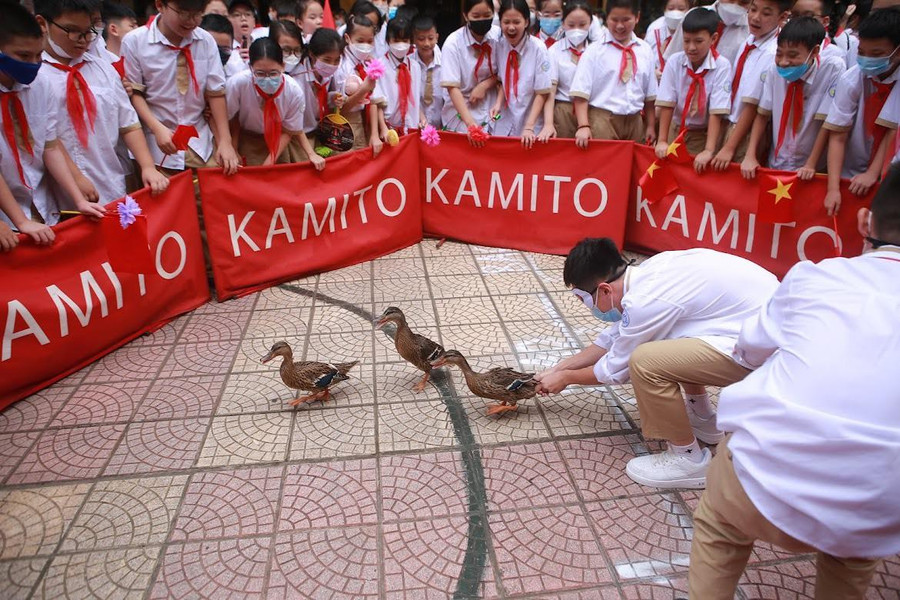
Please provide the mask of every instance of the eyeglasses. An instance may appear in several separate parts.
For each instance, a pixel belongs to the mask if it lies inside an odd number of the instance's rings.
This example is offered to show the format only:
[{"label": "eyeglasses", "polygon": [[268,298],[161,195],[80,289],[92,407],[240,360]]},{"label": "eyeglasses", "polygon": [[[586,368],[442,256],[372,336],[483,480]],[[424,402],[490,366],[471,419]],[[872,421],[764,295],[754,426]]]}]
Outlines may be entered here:
[{"label": "eyeglasses", "polygon": [[254,77],[259,78],[271,78],[280,77],[282,74],[282,72],[277,70],[269,71],[259,71],[255,70],[252,72]]},{"label": "eyeglasses", "polygon": [[285,58],[292,55],[301,58],[302,56],[302,48],[291,48],[283,47],[281,48],[283,55]]},{"label": "eyeglasses", "polygon": [[244,19],[248,20],[255,19],[254,13],[250,12],[240,12],[236,11],[229,14],[230,17],[234,18],[239,20]]},{"label": "eyeglasses", "polygon": [[47,19],[50,23],[65,32],[69,41],[77,43],[83,40],[89,42],[93,40],[98,35],[98,31],[92,27],[86,31],[79,31],[60,25],[51,19]]},{"label": "eyeglasses", "polygon": [[164,3],[163,6],[176,14],[181,21],[186,22],[202,21],[203,11],[187,11],[178,9],[173,7],[168,3]]}]

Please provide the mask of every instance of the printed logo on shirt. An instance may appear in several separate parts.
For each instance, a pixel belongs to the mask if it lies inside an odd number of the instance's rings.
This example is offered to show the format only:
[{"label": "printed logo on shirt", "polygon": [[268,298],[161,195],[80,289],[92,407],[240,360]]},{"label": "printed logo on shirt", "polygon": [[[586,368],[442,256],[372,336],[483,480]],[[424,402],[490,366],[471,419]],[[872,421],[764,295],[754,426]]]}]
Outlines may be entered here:
[{"label": "printed logo on shirt", "polygon": [[767,77],[767,73],[766,72],[762,72],[760,75],[760,81],[764,83]]},{"label": "printed logo on shirt", "polygon": [[623,310],[622,317],[621,321],[623,326],[628,327],[630,323],[630,318],[628,313],[627,310]]},{"label": "printed logo on shirt", "polygon": [[547,73],[550,69],[550,66],[549,61],[545,61],[541,63],[540,68],[541,72]]},{"label": "printed logo on shirt", "polygon": [[836,92],[836,85],[832,85],[829,89],[828,91],[828,95],[833,98],[835,96]]}]

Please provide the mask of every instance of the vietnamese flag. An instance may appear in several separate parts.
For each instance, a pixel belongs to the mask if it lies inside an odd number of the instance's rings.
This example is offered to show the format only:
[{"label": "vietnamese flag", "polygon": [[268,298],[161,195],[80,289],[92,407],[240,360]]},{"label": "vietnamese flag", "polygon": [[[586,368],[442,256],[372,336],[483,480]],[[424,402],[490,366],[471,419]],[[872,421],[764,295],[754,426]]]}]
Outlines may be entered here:
[{"label": "vietnamese flag", "polygon": [[792,197],[793,187],[797,180],[797,175],[780,173],[772,174],[759,173],[759,191],[757,209],[757,220],[762,223],[788,223],[794,221],[794,201]]},{"label": "vietnamese flag", "polygon": [[330,0],[323,0],[324,15],[323,18],[322,27],[329,29],[336,30],[336,26],[333,15]]},{"label": "vietnamese flag", "polygon": [[638,183],[649,203],[653,204],[672,193],[676,191],[679,187],[676,181],[663,161],[655,160],[647,169],[641,177]]},{"label": "vietnamese flag", "polygon": [[682,130],[676,138],[669,145],[665,159],[678,164],[691,162],[693,160],[687,150],[684,140],[685,130]]},{"label": "vietnamese flag", "polygon": [[173,145],[180,151],[187,151],[189,142],[192,138],[199,137],[196,127],[192,125],[182,125],[178,125],[173,133],[172,140]]}]

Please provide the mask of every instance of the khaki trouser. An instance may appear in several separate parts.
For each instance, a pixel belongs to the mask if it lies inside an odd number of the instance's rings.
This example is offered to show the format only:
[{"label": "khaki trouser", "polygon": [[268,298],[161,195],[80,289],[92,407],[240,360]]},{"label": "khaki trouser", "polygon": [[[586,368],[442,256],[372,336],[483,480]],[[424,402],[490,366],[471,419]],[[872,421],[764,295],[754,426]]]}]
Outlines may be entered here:
[{"label": "khaki trouser", "polygon": [[[706,149],[707,128],[702,129],[688,129],[685,133],[684,142],[689,154],[695,156]],[[678,136],[680,129],[680,124],[675,123],[674,119],[670,127],[668,140],[671,144]]]},{"label": "khaki trouser", "polygon": [[[246,130],[241,130],[238,140],[238,153],[246,166],[260,166],[268,159],[269,153],[269,149],[266,143],[264,135]],[[274,163],[278,164],[283,164],[293,162],[287,146],[279,155]],[[294,138],[290,139],[293,143]]]},{"label": "khaki trouser", "polygon": [[[789,536],[765,518],[755,507],[735,474],[731,452],[727,448],[728,438],[713,459],[707,475],[706,488],[694,516],[694,531],[690,559],[689,580],[690,598],[698,600],[732,600],[755,541],[760,540],[773,544],[791,552],[816,552],[814,548]],[[817,552],[816,600],[851,600],[864,598],[872,576],[880,561],[876,559],[840,558]]]},{"label": "khaki trouser", "polygon": [[299,140],[299,136],[303,135],[309,140],[311,147],[315,150],[317,143],[315,132],[308,133],[299,133],[293,136],[286,149],[289,156],[289,162],[296,163],[309,162],[309,157],[301,145]]},{"label": "khaki trouser", "polygon": [[694,338],[683,338],[650,342],[639,345],[629,359],[630,376],[641,417],[643,435],[647,438],[656,438],[668,440],[690,440],[693,435],[679,384],[724,386],[742,380],[750,371],[702,340]]},{"label": "khaki trouser", "polygon": [[353,111],[344,117],[349,121],[354,137],[354,142],[351,151],[367,147],[369,144],[369,138],[367,134],[368,128],[368,118],[367,114],[369,105],[365,105],[361,111]]},{"label": "khaki trouser", "polygon": [[589,107],[588,117],[593,139],[620,140],[630,140],[643,143],[645,133],[643,120],[639,113],[631,115],[616,115],[607,110],[594,107]]},{"label": "khaki trouser", "polygon": [[[749,142],[749,131],[738,144],[731,162],[740,164],[745,157]],[[736,124],[730,123],[725,134],[724,140],[726,143],[733,134]]]},{"label": "khaki trouser", "polygon": [[557,133],[557,137],[562,138],[574,138],[577,128],[577,121],[574,112],[573,103],[556,100],[554,106],[554,123]]}]

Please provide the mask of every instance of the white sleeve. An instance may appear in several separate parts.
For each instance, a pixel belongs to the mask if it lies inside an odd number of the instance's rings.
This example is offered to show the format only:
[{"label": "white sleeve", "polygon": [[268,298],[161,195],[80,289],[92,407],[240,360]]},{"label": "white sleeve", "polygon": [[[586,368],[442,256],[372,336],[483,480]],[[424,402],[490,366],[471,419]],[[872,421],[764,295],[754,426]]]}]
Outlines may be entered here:
[{"label": "white sleeve", "polygon": [[244,81],[244,77],[234,77],[226,81],[226,107],[227,117],[229,121],[235,117],[240,112],[240,90],[238,86],[239,82]]},{"label": "white sleeve", "polygon": [[623,317],[619,325],[619,335],[614,340],[608,351],[595,365],[593,371],[598,381],[602,383],[626,383],[630,377],[628,365],[631,355],[638,346],[646,342],[665,339],[678,319],[683,313],[683,308],[657,298],[646,299],[642,298],[631,298],[623,300]]},{"label": "white sleeve", "polygon": [[840,79],[826,119],[825,124],[828,128],[841,131],[849,130],[852,126],[858,110],[861,93],[859,77],[857,68],[850,68]]},{"label": "white sleeve", "polygon": [[677,78],[680,74],[680,66],[673,60],[668,60],[664,69],[658,88],[656,96],[656,106],[675,108],[677,101]]},{"label": "white sleeve", "polygon": [[731,65],[728,60],[723,57],[718,57],[716,68],[713,72],[713,87],[710,93],[709,106],[709,113],[713,114],[726,115],[731,113],[731,97],[732,75]]},{"label": "white sleeve", "polygon": [[541,42],[534,45],[538,50],[538,57],[535,69],[534,88],[534,92],[538,94],[543,93],[549,93],[552,89],[551,67],[547,49]]},{"label": "white sleeve", "polygon": [[[292,85],[289,100],[286,104],[286,108],[285,113],[282,117],[284,130],[293,134],[304,132],[305,95],[302,89],[299,85]],[[286,78],[285,84],[287,88],[287,79]],[[289,75],[284,77],[289,78]],[[290,79],[291,83],[294,80]]]},{"label": "white sleeve", "polygon": [[806,269],[810,267],[812,263],[800,263],[790,270],[769,301],[753,316],[744,321],[733,352],[733,357],[736,362],[750,369],[758,369],[782,344],[780,325],[790,304],[792,296],[791,289],[796,285],[798,289],[803,289],[802,285],[797,285],[795,281],[803,278]]},{"label": "white sleeve", "polygon": [[593,68],[594,58],[598,53],[600,46],[591,44],[587,49],[577,64],[569,92],[570,97],[575,97],[588,100],[591,98],[594,79],[594,70]]},{"label": "white sleeve", "polygon": [[769,115],[772,113],[774,104],[774,84],[777,76],[774,65],[762,72],[760,76],[762,86],[757,109],[761,114]]},{"label": "white sleeve", "polygon": [[440,83],[442,87],[454,87],[461,88],[463,84],[463,80],[460,62],[458,54],[458,45],[454,44],[450,47],[445,47],[442,54],[441,79]]}]

